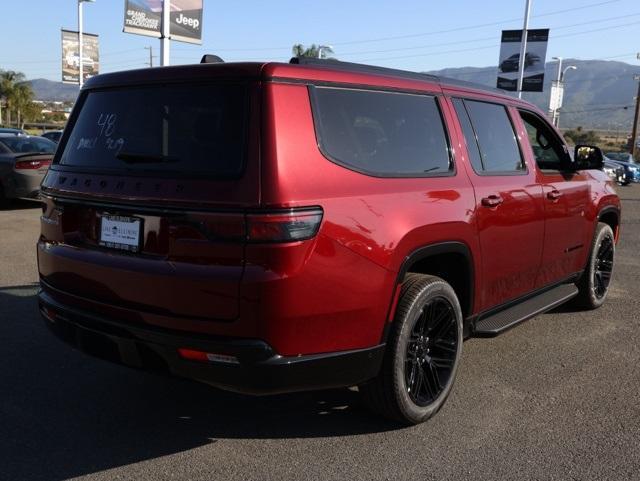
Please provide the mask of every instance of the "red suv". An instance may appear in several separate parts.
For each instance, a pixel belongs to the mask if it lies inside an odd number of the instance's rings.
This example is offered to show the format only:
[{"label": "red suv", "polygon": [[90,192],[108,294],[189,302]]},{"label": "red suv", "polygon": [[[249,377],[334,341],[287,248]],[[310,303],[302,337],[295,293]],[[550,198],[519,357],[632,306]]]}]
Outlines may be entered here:
[{"label": "red suv", "polygon": [[607,296],[620,222],[620,203],[609,179],[600,169],[603,154],[595,147],[580,146],[572,159],[563,139],[536,107],[494,90],[427,75],[339,62],[295,59],[290,63],[213,63],[107,74],[92,78],[84,86],[42,188],[44,204],[38,251],[41,311],[49,327],[65,341],[90,354],[130,366],[166,372],[240,392],[258,394],[358,385],[367,403],[378,412],[405,423],[420,423],[439,410],[451,390],[466,336],[491,336],[574,297],[585,307],[597,308]]}]

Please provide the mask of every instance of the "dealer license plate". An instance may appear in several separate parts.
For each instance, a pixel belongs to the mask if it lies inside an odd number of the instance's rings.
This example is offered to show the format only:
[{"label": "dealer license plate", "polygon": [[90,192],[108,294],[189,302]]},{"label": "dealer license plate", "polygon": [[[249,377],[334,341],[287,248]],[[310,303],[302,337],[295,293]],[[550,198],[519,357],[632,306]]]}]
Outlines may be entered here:
[{"label": "dealer license plate", "polygon": [[103,215],[101,218],[101,225],[99,243],[101,246],[135,252],[139,251],[141,242],[141,230],[142,220],[139,218],[125,216]]}]

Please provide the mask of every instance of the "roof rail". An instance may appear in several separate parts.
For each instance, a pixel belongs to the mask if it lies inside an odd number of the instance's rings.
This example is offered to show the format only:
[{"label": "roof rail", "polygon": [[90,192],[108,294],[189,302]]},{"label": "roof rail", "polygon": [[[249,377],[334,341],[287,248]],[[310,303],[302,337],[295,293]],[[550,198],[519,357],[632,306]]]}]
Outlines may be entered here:
[{"label": "roof rail", "polygon": [[200,63],[224,63],[224,60],[220,57],[216,55],[210,54],[206,54],[202,56]]},{"label": "roof rail", "polygon": [[364,64],[345,62],[333,58],[321,59],[313,57],[292,57],[289,63],[292,64],[316,66],[353,72],[369,73],[387,75],[415,80],[424,80],[452,85],[455,85],[498,93],[505,95],[505,91],[500,89],[476,83],[425,73],[414,72]]},{"label": "roof rail", "polygon": [[335,59],[322,59],[311,57],[292,57],[289,63],[294,64],[316,66],[321,66],[353,72],[371,73],[384,75],[388,75],[410,79],[421,80],[425,80],[437,82],[439,78],[433,75],[390,68],[349,62],[345,62]]}]

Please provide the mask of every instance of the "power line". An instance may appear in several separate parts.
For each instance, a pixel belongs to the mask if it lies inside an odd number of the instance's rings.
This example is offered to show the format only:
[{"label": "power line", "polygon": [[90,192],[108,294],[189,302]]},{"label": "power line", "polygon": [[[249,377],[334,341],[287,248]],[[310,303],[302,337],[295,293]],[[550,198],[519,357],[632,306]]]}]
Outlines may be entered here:
[{"label": "power line", "polygon": [[577,114],[582,113],[599,112],[604,111],[623,110],[627,110],[633,107],[633,105],[619,105],[619,106],[588,109],[579,110],[571,111],[566,111],[562,110],[562,114]]},{"label": "power line", "polygon": [[[345,56],[374,53],[384,53],[388,52],[412,50],[426,48],[461,44],[478,42],[480,41],[495,40],[496,36],[494,35],[489,37],[476,38],[465,40],[418,46],[380,50],[345,52],[340,52],[340,57]],[[567,25],[563,25],[555,27],[551,27],[552,31],[597,23],[600,24],[607,21],[618,20],[624,18],[635,17],[640,16],[640,11],[628,14],[578,23]],[[552,36],[553,39],[558,36]]]},{"label": "power line", "polygon": [[[348,45],[373,42],[411,38],[423,36],[430,36],[445,33],[450,33],[454,32],[499,25],[516,21],[522,21],[521,17],[520,17],[494,22],[454,28],[450,29],[397,36],[385,37],[381,37],[374,39],[361,40],[344,42],[332,42],[332,45]],[[620,0],[609,0],[607,1],[590,4],[579,7],[575,7],[531,16],[531,18],[537,18],[556,15],[600,6],[619,2]]]},{"label": "power line", "polygon": [[[424,57],[433,55],[437,55],[449,53],[456,53],[481,50],[491,48],[497,48],[499,44],[490,45],[466,49],[424,53],[402,56],[361,59],[362,62],[372,61],[389,60],[403,59],[407,58]],[[562,38],[582,35],[605,30],[609,30],[613,28],[622,28],[639,24],[639,21],[629,23],[614,25],[602,28],[581,31],[568,34],[554,36],[553,38]]]},{"label": "power line", "polygon": [[[352,45],[402,39],[436,35],[500,25],[517,21],[521,21],[521,17],[487,23],[471,25],[444,30],[424,32],[397,36],[382,37],[349,41],[335,42],[330,42],[333,46],[340,45]],[[541,14],[532,15],[532,18],[537,18],[557,15],[575,11],[588,9],[619,2],[623,0],[609,0],[566,9],[558,10]],[[291,50],[291,45],[287,46],[252,48],[238,48],[216,49],[217,52],[230,52],[284,50]],[[174,50],[189,51],[194,51],[190,49],[177,48]],[[197,47],[201,49],[207,47]]]}]

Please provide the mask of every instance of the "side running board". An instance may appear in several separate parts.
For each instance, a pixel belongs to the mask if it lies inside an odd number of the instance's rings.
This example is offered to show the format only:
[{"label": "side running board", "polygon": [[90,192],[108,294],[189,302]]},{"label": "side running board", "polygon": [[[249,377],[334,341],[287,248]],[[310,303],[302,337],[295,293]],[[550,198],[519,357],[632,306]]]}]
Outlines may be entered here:
[{"label": "side running board", "polygon": [[476,321],[473,331],[473,337],[491,337],[496,336],[518,324],[537,315],[552,309],[566,302],[578,294],[578,288],[573,284],[563,284],[541,293],[524,301]]}]

